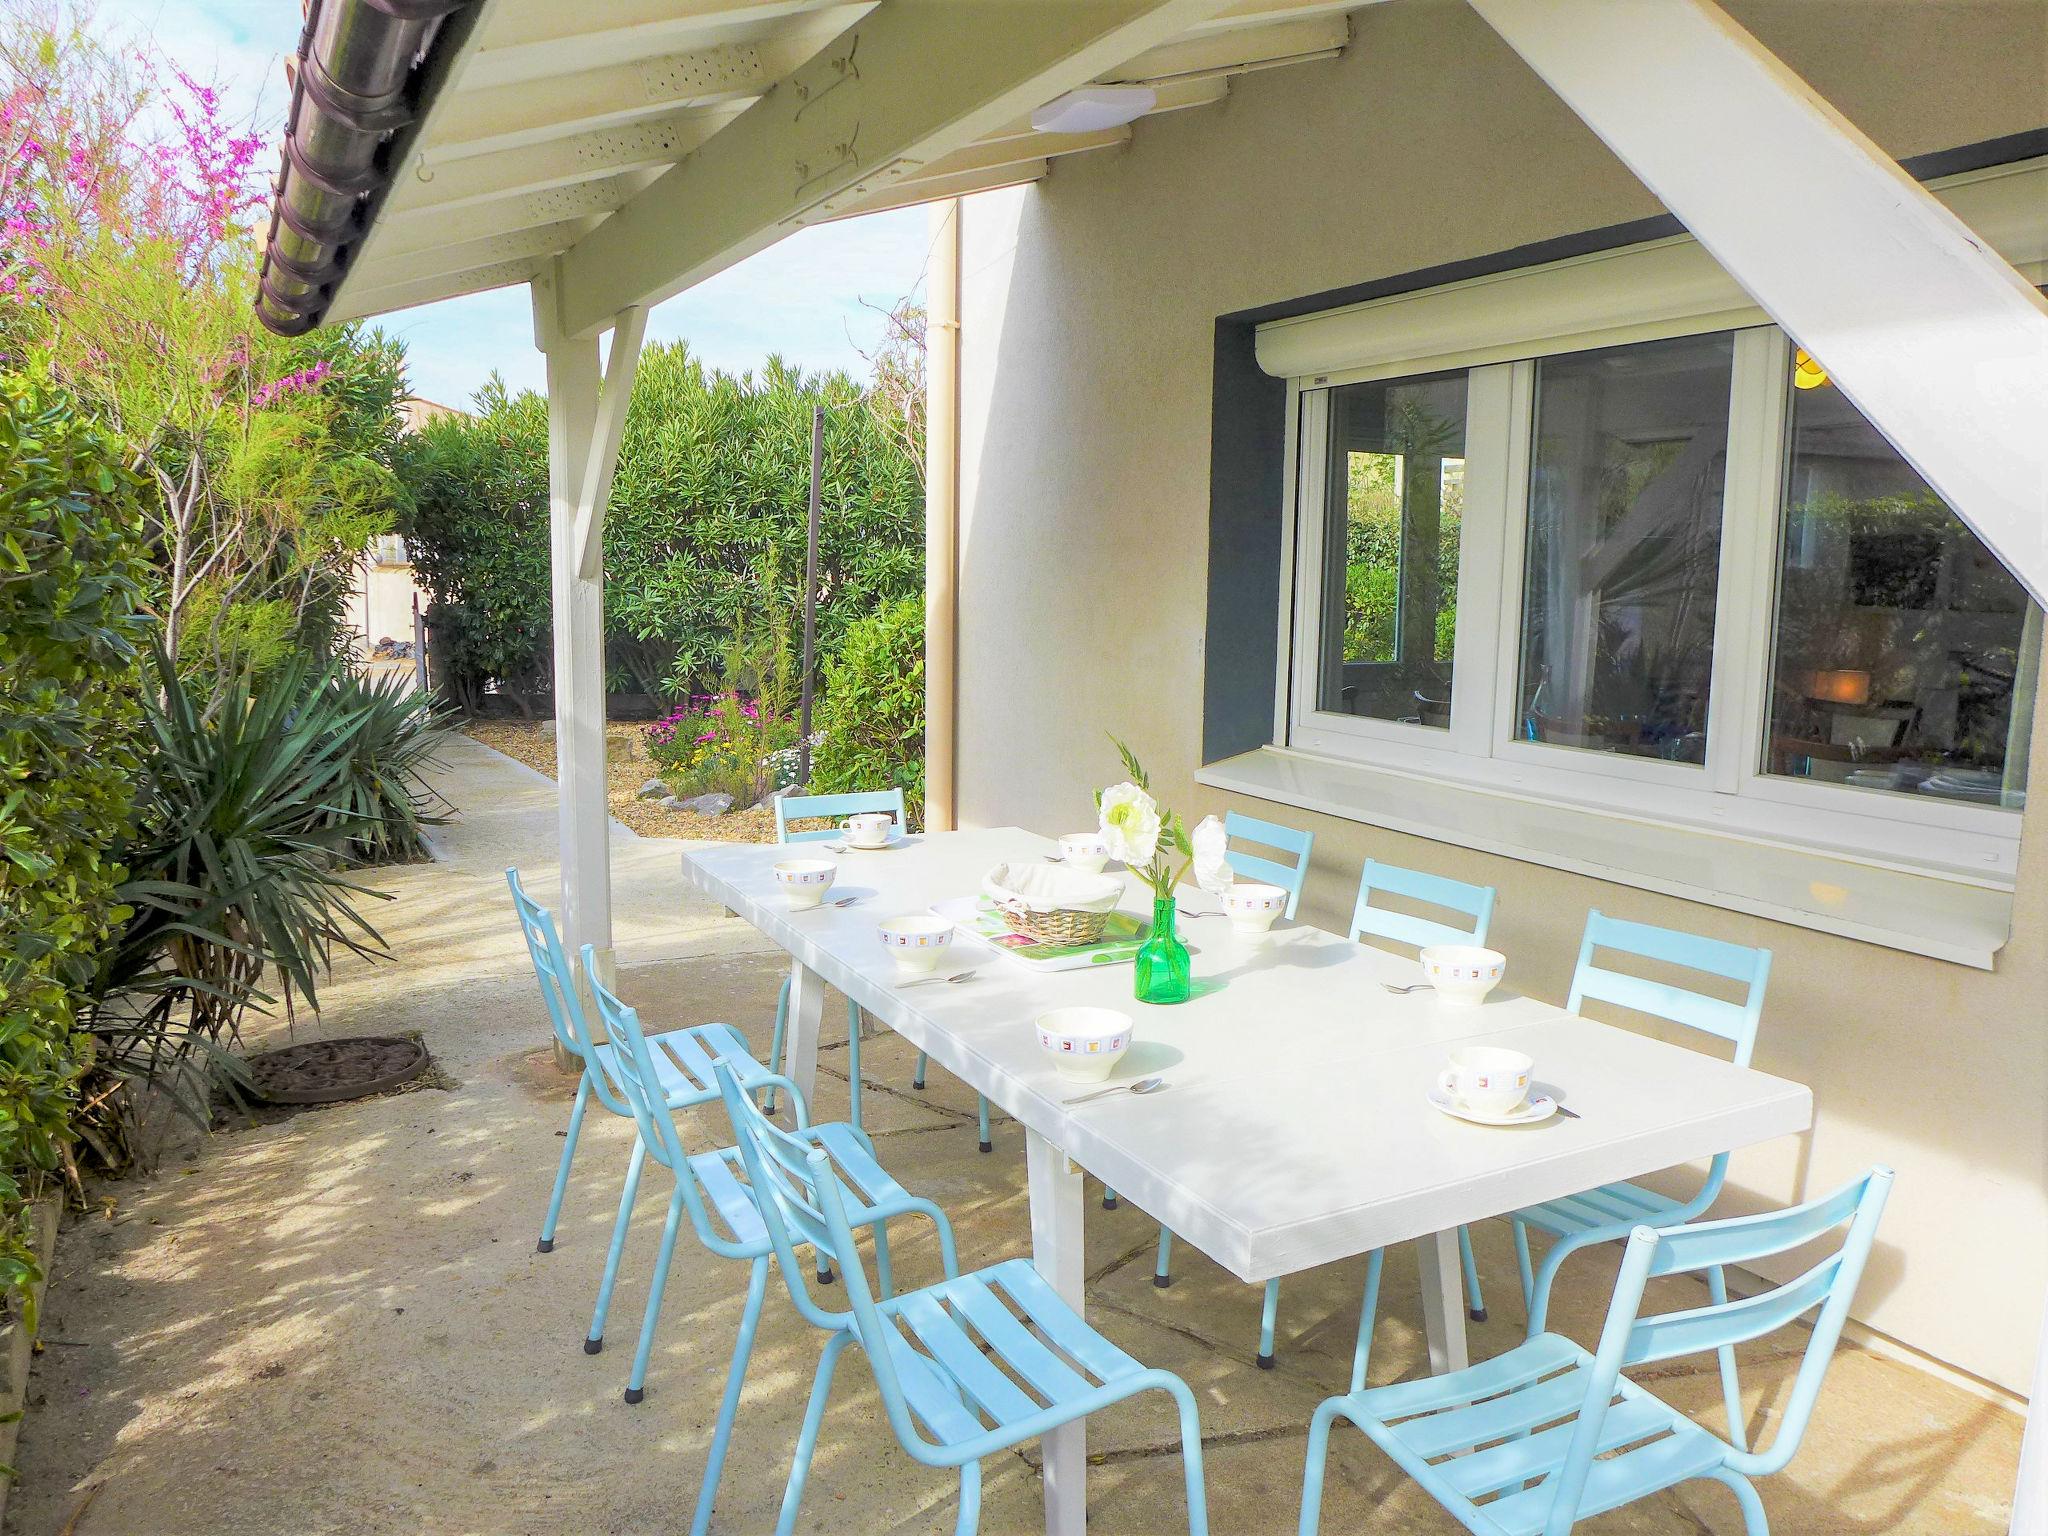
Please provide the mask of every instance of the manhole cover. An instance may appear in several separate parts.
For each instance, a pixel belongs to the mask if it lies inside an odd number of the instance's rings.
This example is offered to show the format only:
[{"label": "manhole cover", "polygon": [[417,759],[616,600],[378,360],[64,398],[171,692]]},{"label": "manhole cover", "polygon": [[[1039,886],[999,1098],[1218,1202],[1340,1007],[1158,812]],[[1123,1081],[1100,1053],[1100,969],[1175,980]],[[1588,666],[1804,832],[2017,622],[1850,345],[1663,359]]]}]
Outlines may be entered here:
[{"label": "manhole cover", "polygon": [[423,1045],[412,1039],[374,1036],[345,1038],[299,1044],[251,1056],[246,1063],[256,1094],[267,1101],[282,1104],[314,1104],[347,1100],[392,1088],[415,1078],[428,1066],[429,1056]]}]

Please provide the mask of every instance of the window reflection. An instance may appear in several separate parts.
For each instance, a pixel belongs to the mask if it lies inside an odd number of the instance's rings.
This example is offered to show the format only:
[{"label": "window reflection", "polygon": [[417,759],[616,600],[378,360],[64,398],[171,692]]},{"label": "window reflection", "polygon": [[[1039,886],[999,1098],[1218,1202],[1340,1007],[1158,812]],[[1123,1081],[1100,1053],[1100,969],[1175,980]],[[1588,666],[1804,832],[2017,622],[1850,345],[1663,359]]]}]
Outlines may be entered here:
[{"label": "window reflection", "polygon": [[2006,806],[2024,802],[2025,745],[2032,714],[2031,665],[2040,648],[2040,616],[2019,584],[1837,388],[1823,383],[1794,390],[1786,480],[1765,772],[1833,781],[1862,789]]},{"label": "window reflection", "polygon": [[1318,707],[1327,711],[1445,728],[1449,719],[1464,478],[1466,374],[1462,372],[1345,386],[1331,389],[1322,645]]},{"label": "window reflection", "polygon": [[1537,409],[1527,526],[1518,726],[1528,740],[1635,756],[1701,764],[1705,755],[1732,369],[1732,336],[1723,333],[1546,358],[1537,365]]}]

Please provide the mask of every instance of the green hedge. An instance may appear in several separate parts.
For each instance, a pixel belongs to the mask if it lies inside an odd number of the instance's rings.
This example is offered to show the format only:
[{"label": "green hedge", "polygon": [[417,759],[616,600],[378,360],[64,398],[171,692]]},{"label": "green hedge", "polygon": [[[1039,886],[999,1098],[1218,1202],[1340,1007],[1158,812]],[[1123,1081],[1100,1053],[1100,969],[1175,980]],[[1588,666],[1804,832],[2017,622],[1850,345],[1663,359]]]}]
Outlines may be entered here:
[{"label": "green hedge", "polygon": [[[649,345],[640,363],[605,531],[607,652],[613,687],[681,696],[718,691],[729,683],[724,663],[735,633],[800,633],[812,406],[822,402],[828,410],[820,544],[819,657],[835,657],[851,622],[922,587],[922,481],[918,464],[896,428],[844,373],[808,377],[773,359],[758,376],[710,372],[677,343]],[[443,672],[457,701],[471,707],[492,680],[517,694],[544,682],[549,664],[547,430],[545,400],[494,386],[478,394],[475,417],[436,421],[405,446],[399,461],[413,507],[402,520],[420,578],[436,599],[433,616]]]},{"label": "green hedge", "polygon": [[114,898],[125,873],[112,857],[130,816],[139,705],[137,649],[144,623],[136,608],[145,583],[139,489],[113,439],[80,417],[69,398],[36,377],[0,375],[0,657],[0,913],[0,1285],[25,1298],[34,1274],[24,1203],[39,1175],[60,1167],[82,1060],[74,1023],[113,927],[128,915]]},{"label": "green hedge", "polygon": [[925,787],[925,610],[920,597],[892,601],[871,615],[848,626],[839,656],[828,666],[824,697],[812,724],[824,735],[812,759],[811,790],[820,793],[904,789],[912,824],[922,824]]}]

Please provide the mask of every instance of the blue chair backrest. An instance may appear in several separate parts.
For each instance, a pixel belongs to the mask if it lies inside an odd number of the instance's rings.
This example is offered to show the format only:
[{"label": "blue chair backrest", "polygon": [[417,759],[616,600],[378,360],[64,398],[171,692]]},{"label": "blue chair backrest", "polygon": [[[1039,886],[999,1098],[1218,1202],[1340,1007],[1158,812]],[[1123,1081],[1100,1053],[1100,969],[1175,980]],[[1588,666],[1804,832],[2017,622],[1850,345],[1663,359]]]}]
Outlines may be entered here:
[{"label": "blue chair backrest", "polygon": [[[683,1147],[673,1114],[668,1110],[647,1039],[635,1012],[594,977],[594,948],[585,945],[582,954],[596,1008],[614,1047],[609,1054],[617,1074],[619,1094],[626,1102],[650,1158],[676,1175],[693,1228],[701,1241],[715,1252],[734,1257],[749,1257],[722,1236],[712,1222]],[[682,1040],[680,1049],[702,1051],[694,1040]],[[708,1076],[712,1066],[708,1059],[702,1063]]]},{"label": "blue chair backrest", "polygon": [[[1880,1165],[1823,1198],[1778,1212],[1658,1230],[1638,1226],[1630,1236],[1566,1458],[1558,1470],[1547,1532],[1569,1531],[1594,1457],[1606,1449],[1601,1432],[1620,1370],[1746,1342],[1764,1336],[1819,1308],[1778,1432],[1768,1451],[1728,1451],[1726,1465],[1750,1476],[1769,1475],[1788,1464],[1800,1444],[1868,1257],[1894,1175]],[[1847,1230],[1838,1249],[1794,1280],[1754,1295],[1677,1312],[1641,1315],[1642,1294],[1648,1279],[1785,1254],[1846,1223]]]},{"label": "blue chair backrest", "polygon": [[[1349,933],[1354,942],[1367,934],[1420,948],[1453,944],[1484,945],[1496,896],[1495,888],[1476,885],[1368,859],[1365,864]],[[1474,924],[1469,930],[1443,922],[1372,905],[1372,896],[1377,892],[1397,895],[1469,916]]]},{"label": "blue chair backrest", "polygon": [[587,1026],[574,976],[568,965],[552,915],[525,892],[516,866],[505,871],[516,912],[556,1038],[562,1047],[582,1063],[604,1108],[622,1117],[631,1115],[631,1108],[602,1066],[605,1054],[594,1050],[594,1037]]},{"label": "blue chair backrest", "polygon": [[837,827],[791,833],[787,823],[797,820],[820,818],[842,818],[860,813],[887,812],[894,816],[899,832],[907,831],[905,792],[900,787],[892,790],[778,797],[775,801],[777,843],[797,843],[830,839],[842,835]]},{"label": "blue chair backrest", "polygon": [[[1566,1008],[1579,1013],[1585,1000],[1600,1000],[1691,1027],[1733,1043],[1735,1064],[1750,1065],[1771,964],[1772,952],[1606,916],[1590,911]],[[1743,983],[1745,996],[1737,1003],[1597,965],[1593,957],[1599,948],[1644,958]]]},{"label": "blue chair backrest", "polygon": [[1233,844],[1242,839],[1291,856],[1291,865],[1229,846],[1226,850],[1226,861],[1237,875],[1277,886],[1289,894],[1284,916],[1291,921],[1296,915],[1309,865],[1314,834],[1254,818],[1232,810],[1225,814],[1226,841]]}]

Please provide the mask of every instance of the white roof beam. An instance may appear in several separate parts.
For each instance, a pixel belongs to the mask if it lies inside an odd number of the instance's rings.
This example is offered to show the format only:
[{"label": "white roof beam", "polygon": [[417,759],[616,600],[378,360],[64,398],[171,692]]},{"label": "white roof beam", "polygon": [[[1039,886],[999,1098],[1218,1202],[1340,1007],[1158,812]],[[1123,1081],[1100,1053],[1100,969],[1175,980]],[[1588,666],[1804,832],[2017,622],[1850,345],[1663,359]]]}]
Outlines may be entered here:
[{"label": "white roof beam", "polygon": [[1350,37],[1347,18],[1340,13],[1189,37],[1150,49],[1119,64],[1102,78],[1116,82],[1158,81],[1180,76],[1200,77],[1241,72],[1254,67],[1331,56],[1345,48]]},{"label": "white roof beam", "polygon": [[469,87],[511,84],[580,69],[630,63],[679,51],[756,38],[775,23],[793,16],[818,14],[828,18],[833,36],[871,7],[867,3],[849,4],[844,0],[499,0],[485,19],[474,64],[464,80]]},{"label": "white roof beam", "polygon": [[2048,600],[2048,305],[2028,281],[1804,82],[1724,13],[1700,0],[1470,0],[1481,14],[1779,324],[1827,368],[1831,378],[2042,603]]},{"label": "white roof beam", "polygon": [[931,203],[1002,188],[1027,184],[1043,179],[1050,170],[1051,160],[1039,159],[982,171],[975,171],[906,181],[878,191],[868,200],[850,206],[825,222],[927,203]]},{"label": "white roof beam", "polygon": [[537,258],[561,252],[596,225],[593,217],[477,234],[462,220],[451,220],[447,226],[406,226],[400,235],[379,245],[379,258],[391,268],[402,271],[407,280],[459,273],[512,260]]},{"label": "white roof beam", "polygon": [[1376,3],[1382,0],[1237,0],[1212,18],[1188,30],[1195,33],[1224,32],[1275,20],[1334,15]]},{"label": "white roof beam", "polygon": [[530,259],[499,262],[460,273],[406,279],[378,287],[346,285],[339,291],[325,323],[340,323],[352,319],[383,314],[484,290],[529,281],[545,262]]},{"label": "white roof beam", "polygon": [[587,132],[524,147],[445,160],[436,151],[414,159],[396,181],[380,219],[401,219],[410,213],[436,213],[548,189],[612,177],[621,172],[669,167],[708,140],[745,110],[735,105],[690,108],[667,116]]},{"label": "white roof beam", "polygon": [[593,333],[629,304],[657,302],[763,248],[806,222],[822,219],[859,199],[850,190],[906,158],[926,165],[1213,14],[1223,0],[980,0],[966,7],[947,0],[894,0],[864,19],[568,252],[560,264],[561,330],[570,336]]}]

